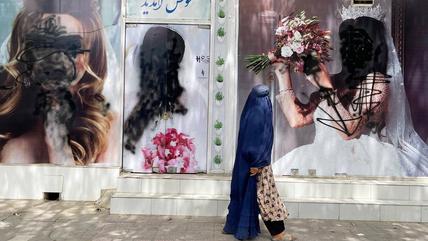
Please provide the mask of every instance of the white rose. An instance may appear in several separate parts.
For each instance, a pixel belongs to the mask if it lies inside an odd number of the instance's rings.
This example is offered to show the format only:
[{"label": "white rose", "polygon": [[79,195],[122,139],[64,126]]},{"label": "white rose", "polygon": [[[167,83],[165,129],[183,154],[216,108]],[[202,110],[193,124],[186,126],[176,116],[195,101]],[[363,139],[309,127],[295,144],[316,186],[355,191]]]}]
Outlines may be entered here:
[{"label": "white rose", "polygon": [[297,52],[297,49],[301,47],[303,45],[301,44],[303,43],[299,42],[293,41],[295,42],[292,42],[291,46],[290,46],[292,50]]},{"label": "white rose", "polygon": [[286,58],[292,56],[293,54],[293,53],[292,49],[288,46],[283,46],[281,49],[281,56],[286,57]]},{"label": "white rose", "polygon": [[302,37],[301,33],[299,31],[295,31],[293,34],[293,40],[295,41],[299,41],[297,42],[301,41]]},{"label": "white rose", "polygon": [[278,27],[276,30],[276,33],[274,33],[278,36],[281,36],[285,30],[285,28],[281,26],[282,27]]}]

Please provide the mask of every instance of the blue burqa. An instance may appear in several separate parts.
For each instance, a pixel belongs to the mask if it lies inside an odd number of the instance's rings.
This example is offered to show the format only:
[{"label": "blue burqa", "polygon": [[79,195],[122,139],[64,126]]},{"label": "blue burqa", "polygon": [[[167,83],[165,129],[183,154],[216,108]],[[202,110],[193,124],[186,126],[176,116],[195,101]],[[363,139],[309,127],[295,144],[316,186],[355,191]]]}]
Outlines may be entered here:
[{"label": "blue burqa", "polygon": [[257,183],[256,176],[250,176],[250,167],[256,167],[258,168],[270,165],[273,140],[272,109],[272,104],[269,97],[269,90],[267,86],[263,85],[259,85],[253,88],[245,104],[240,121],[237,150],[232,176],[231,186],[230,201],[228,208],[229,211],[224,229],[225,233],[233,234],[239,240],[255,238],[260,232],[258,216],[259,212],[257,201],[257,191],[256,193]]}]

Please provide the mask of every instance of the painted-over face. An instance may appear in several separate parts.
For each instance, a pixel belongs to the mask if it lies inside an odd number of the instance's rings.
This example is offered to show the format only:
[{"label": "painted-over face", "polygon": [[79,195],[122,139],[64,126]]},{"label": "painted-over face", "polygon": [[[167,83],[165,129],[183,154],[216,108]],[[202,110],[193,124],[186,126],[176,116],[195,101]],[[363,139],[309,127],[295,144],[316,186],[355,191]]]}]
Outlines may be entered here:
[{"label": "painted-over face", "polygon": [[85,72],[85,67],[88,61],[87,52],[83,45],[83,26],[77,19],[72,16],[65,14],[44,14],[40,22],[26,35],[25,44],[25,50],[19,59],[30,66],[31,80],[36,83],[41,85],[43,89],[50,90],[67,89],[77,84],[82,78]]},{"label": "painted-over face", "polygon": [[[83,35],[84,29],[82,24],[79,20],[72,16],[67,14],[56,14],[55,16],[59,25],[65,27],[66,33],[67,31],[66,35],[72,36],[73,35],[77,35],[81,37],[81,44],[82,48],[86,48],[85,47],[83,43]],[[76,73],[76,78],[73,80],[72,85],[74,85],[78,83],[82,78],[85,72],[85,66],[87,65],[88,61],[88,55],[81,54],[77,54],[75,59]],[[52,16],[51,14],[47,14],[43,17],[47,17]]]}]

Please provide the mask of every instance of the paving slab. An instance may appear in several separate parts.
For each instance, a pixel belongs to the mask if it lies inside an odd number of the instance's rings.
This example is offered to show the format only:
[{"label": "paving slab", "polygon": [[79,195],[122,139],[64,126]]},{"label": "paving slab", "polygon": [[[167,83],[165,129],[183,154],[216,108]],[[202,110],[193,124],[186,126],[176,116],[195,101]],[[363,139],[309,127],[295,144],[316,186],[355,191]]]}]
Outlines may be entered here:
[{"label": "paving slab", "polygon": [[[110,215],[108,209],[98,209],[94,202],[76,202],[28,200],[0,200],[0,241],[82,241],[170,241],[174,240],[195,241],[236,241],[232,235],[221,234],[225,218],[217,217],[165,216],[130,215]],[[298,239],[296,240],[309,241],[414,241],[428,240],[428,223],[410,223],[388,222],[328,220],[296,219],[291,219],[286,222],[286,230]],[[267,241],[271,239],[269,234],[262,222],[260,222],[262,232],[254,241]]]}]

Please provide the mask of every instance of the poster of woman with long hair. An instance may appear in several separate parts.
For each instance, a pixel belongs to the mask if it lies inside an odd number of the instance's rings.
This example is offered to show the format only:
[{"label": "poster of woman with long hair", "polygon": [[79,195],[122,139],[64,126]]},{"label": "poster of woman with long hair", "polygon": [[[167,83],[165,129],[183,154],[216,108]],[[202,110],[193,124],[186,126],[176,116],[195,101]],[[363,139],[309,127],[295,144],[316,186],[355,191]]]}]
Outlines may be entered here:
[{"label": "poster of woman with long hair", "polygon": [[[119,16],[114,14],[101,16],[102,10],[110,7],[119,11],[119,1],[112,2],[110,6],[102,5],[97,1],[75,0],[66,1],[46,0],[24,0],[21,4],[15,3],[14,7],[19,11],[14,18],[11,33],[3,36],[9,36],[2,40],[1,50],[2,64],[0,70],[0,163],[53,163],[61,165],[99,165],[118,166],[120,158],[120,146],[113,142],[120,136],[120,110],[121,102],[117,101],[121,95],[119,67],[107,33],[118,27],[117,20],[109,19]],[[111,25],[107,26],[103,23],[107,21]]]},{"label": "poster of woman with long hair", "polygon": [[181,173],[194,173],[206,170],[208,85],[209,63],[209,29],[196,26],[133,24],[128,24],[126,30],[125,77],[125,85],[123,147],[123,166],[125,170],[136,172]]}]

